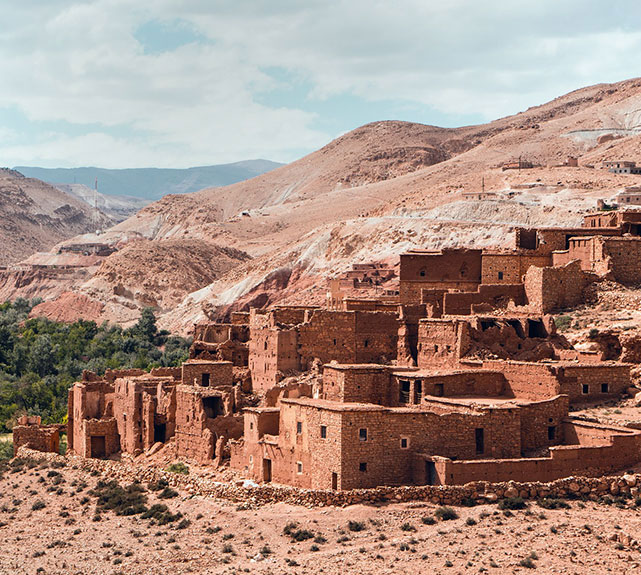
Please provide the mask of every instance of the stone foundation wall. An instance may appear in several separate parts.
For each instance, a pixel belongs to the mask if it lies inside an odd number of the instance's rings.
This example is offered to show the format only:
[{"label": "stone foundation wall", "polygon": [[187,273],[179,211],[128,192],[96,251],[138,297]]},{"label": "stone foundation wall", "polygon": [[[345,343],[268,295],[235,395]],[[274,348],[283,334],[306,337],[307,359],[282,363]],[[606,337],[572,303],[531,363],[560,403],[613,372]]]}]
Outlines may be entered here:
[{"label": "stone foundation wall", "polygon": [[156,482],[163,478],[173,487],[194,495],[226,500],[252,508],[279,502],[308,507],[339,506],[393,502],[424,501],[439,505],[457,505],[470,500],[480,503],[492,503],[508,497],[519,496],[527,500],[548,497],[562,498],[571,496],[597,500],[606,495],[629,494],[636,498],[641,492],[641,474],[616,475],[597,477],[582,476],[568,477],[547,482],[532,481],[526,482],[509,481],[499,482],[475,481],[464,485],[434,486],[382,487],[341,491],[304,489],[270,484],[255,486],[244,486],[243,482],[219,483],[208,477],[171,473],[154,467],[117,461],[86,459],[75,456],[62,456],[52,453],[43,453],[23,447],[18,450],[18,456],[34,458],[39,461],[60,462],[85,471],[102,473],[104,477],[126,483],[135,481],[144,482]]}]

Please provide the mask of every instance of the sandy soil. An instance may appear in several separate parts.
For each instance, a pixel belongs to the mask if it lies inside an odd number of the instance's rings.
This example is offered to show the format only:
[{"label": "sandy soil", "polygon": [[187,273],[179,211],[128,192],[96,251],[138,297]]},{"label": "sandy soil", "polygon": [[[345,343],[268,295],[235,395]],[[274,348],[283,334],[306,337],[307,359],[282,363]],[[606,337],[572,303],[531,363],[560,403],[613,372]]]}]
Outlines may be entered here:
[{"label": "sandy soil", "polygon": [[[640,572],[641,554],[636,544],[622,545],[611,537],[618,533],[638,538],[641,528],[641,515],[633,503],[623,508],[590,502],[570,501],[570,509],[549,510],[532,503],[525,510],[503,511],[492,505],[456,509],[459,518],[425,525],[422,518],[433,518],[437,507],[430,504],[414,503],[311,509],[276,503],[256,510],[201,497],[158,499],[157,492],[147,494],[148,504],[163,503],[189,520],[180,527],[178,520],[162,527],[138,516],[118,516],[111,512],[102,512],[100,521],[93,521],[97,499],[88,493],[100,478],[78,470],[40,467],[5,472],[0,482],[0,574],[54,574],[261,573],[265,574],[424,573],[428,570],[436,574],[483,573],[564,573],[568,574],[603,573],[630,574]],[[283,532],[286,524],[294,522],[313,537],[297,542]],[[350,530],[349,521],[360,523],[361,531]]]}]

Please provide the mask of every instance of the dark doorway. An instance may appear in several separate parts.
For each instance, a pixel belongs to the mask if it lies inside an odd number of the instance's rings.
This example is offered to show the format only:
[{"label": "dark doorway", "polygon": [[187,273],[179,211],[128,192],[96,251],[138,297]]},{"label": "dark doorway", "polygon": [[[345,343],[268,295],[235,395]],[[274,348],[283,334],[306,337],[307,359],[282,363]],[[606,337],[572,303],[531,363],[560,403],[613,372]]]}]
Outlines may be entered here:
[{"label": "dark doorway", "polygon": [[154,424],[154,444],[159,442],[164,443],[166,440],[166,423],[160,424]]},{"label": "dark doorway", "polygon": [[223,414],[222,398],[218,396],[214,396],[212,397],[206,397],[202,398],[202,402],[205,413],[208,418],[212,419],[218,416]]},{"label": "dark doorway", "polygon": [[535,320],[527,319],[528,329],[528,338],[545,338],[547,335],[543,322],[539,320]]},{"label": "dark doorway", "polygon": [[91,452],[90,457],[94,458],[98,458],[105,457],[106,455],[105,436],[91,436]]},{"label": "dark doorway", "polygon": [[404,403],[409,403],[410,397],[410,380],[400,380],[399,403],[406,404]]},{"label": "dark doorway", "polygon": [[435,463],[432,461],[425,461],[425,479],[426,485],[437,485],[437,477]]},{"label": "dark doorway", "polygon": [[208,373],[205,373],[201,374],[201,385],[204,387],[209,387],[210,383],[210,374]]},{"label": "dark doorway", "polygon": [[434,385],[434,395],[440,397],[444,396],[444,384],[440,383],[438,383]]},{"label": "dark doorway", "polygon": [[414,387],[414,403],[419,405],[422,399],[422,381],[420,380],[415,380]]},{"label": "dark doorway", "polygon": [[554,426],[549,426],[548,429],[548,440],[550,441],[554,441],[556,438],[556,427]]},{"label": "dark doorway", "polygon": [[337,473],[333,472],[331,476],[331,489],[333,490],[337,490],[338,488],[338,477]]},{"label": "dark doorway", "polygon": [[476,454],[484,454],[484,428],[475,428]]},{"label": "dark doorway", "polygon": [[272,478],[272,462],[270,459],[264,458],[263,461],[263,480],[266,482],[271,482]]}]

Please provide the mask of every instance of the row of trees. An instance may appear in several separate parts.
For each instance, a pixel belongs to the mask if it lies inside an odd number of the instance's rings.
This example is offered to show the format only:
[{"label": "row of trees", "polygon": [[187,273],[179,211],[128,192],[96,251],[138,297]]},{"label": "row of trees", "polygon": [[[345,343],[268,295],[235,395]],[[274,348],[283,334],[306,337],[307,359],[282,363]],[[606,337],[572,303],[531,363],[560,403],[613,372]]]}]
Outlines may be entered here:
[{"label": "row of trees", "polygon": [[149,369],[158,366],[178,366],[187,358],[190,341],[184,338],[171,336],[169,332],[158,330],[154,313],[151,308],[144,309],[138,322],[128,329],[105,323],[99,326],[95,322],[81,320],[71,324],[55,322],[42,318],[29,319],[28,315],[36,301],[18,300],[0,305],[0,431],[10,431],[16,418],[23,413],[41,416],[44,423],[62,422],[66,414],[67,392],[71,384],[79,378],[84,368],[102,375],[106,369],[133,368]]}]

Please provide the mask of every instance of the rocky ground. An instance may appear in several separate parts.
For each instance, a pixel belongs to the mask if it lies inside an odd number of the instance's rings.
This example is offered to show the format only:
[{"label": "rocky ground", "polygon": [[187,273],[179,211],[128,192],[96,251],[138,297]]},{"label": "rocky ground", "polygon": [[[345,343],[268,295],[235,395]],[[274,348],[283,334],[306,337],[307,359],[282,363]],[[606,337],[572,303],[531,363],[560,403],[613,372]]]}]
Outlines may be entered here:
[{"label": "rocky ground", "polygon": [[[531,501],[523,509],[502,509],[497,504],[455,508],[454,518],[439,518],[444,509],[427,503],[401,503],[371,506],[360,505],[311,509],[279,503],[250,510],[229,502],[178,493],[143,484],[146,508],[156,504],[168,507],[153,519],[145,519],[143,515],[119,515],[109,510],[98,511],[95,489],[102,477],[67,466],[36,462],[6,466],[0,481],[0,573],[52,574],[261,573],[267,574],[412,573],[526,573],[530,571],[573,574],[596,573],[633,574],[641,570],[641,552],[635,540],[641,530],[641,515],[634,499],[623,502],[606,498],[610,504],[575,500],[564,502],[565,508],[549,509]],[[114,496],[103,489],[103,499]]]}]

